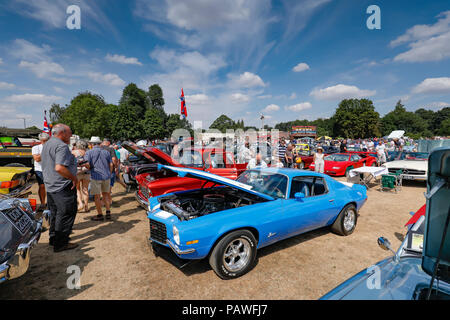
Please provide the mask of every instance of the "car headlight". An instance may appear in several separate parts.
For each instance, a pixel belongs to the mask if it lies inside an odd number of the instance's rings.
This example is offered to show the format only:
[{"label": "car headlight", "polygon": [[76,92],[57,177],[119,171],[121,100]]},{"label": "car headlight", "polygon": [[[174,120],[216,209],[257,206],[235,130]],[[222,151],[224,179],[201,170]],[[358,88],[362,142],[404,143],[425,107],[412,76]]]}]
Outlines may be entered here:
[{"label": "car headlight", "polygon": [[180,241],[179,232],[177,228],[175,227],[177,226],[173,226],[173,236],[174,240],[178,246],[179,244],[180,246]]},{"label": "car headlight", "polygon": [[338,170],[341,168],[339,167],[334,167],[331,169]]}]

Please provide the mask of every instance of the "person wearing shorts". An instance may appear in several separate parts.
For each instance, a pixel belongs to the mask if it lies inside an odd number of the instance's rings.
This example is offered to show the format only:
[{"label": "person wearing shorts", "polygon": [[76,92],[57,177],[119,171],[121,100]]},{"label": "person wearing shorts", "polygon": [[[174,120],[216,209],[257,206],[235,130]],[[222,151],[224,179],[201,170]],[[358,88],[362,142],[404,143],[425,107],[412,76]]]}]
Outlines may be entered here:
[{"label": "person wearing shorts", "polygon": [[111,201],[111,197],[110,193],[111,187],[111,174],[114,168],[110,152],[100,147],[101,141],[99,137],[92,137],[90,141],[93,145],[92,149],[86,152],[84,159],[88,162],[84,165],[90,170],[91,175],[90,192],[94,197],[97,212],[97,216],[92,217],[92,220],[97,221],[103,221],[104,217],[102,211],[102,203],[101,196],[104,200],[103,202],[106,208],[106,219],[111,219],[110,207]]},{"label": "person wearing shorts", "polygon": [[45,208],[46,204],[46,191],[43,176],[41,162],[41,154],[43,149],[43,145],[50,139],[50,135],[42,131],[39,135],[40,144],[32,147],[32,154],[34,161],[34,170],[36,178],[39,188],[38,192],[40,200],[40,209]]}]

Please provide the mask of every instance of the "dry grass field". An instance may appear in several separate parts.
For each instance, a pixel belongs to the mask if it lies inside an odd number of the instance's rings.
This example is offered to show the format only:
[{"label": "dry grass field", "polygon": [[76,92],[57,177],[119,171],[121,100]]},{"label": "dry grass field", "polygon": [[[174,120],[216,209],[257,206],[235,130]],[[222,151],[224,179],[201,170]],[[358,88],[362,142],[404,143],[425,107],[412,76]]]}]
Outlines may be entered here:
[{"label": "dry grass field", "polygon": [[[48,244],[48,232],[44,233],[32,253],[30,270],[23,276],[0,285],[0,299],[216,299],[317,299],[354,274],[382,259],[388,257],[390,253],[379,248],[376,241],[379,236],[387,236],[395,249],[399,246],[406,230],[404,225],[410,217],[409,212],[418,210],[424,203],[425,182],[404,182],[403,190],[397,194],[378,191],[377,185],[368,190],[368,200],[360,212],[357,228],[351,236],[344,237],[333,234],[327,228],[303,234],[262,249],[258,252],[257,263],[252,271],[239,279],[226,281],[219,279],[205,261],[196,262],[180,270],[161,258],[155,257],[147,243],[149,227],[145,211],[137,206],[132,193],[126,194],[120,185],[116,185],[113,190],[114,206],[112,210],[113,221],[95,222],[89,219],[94,213],[94,203],[91,204],[91,213],[78,213],[71,240],[80,244],[78,249],[54,254]],[[69,276],[66,272],[69,265],[78,265],[82,272],[80,289],[67,289],[66,282]]]}]

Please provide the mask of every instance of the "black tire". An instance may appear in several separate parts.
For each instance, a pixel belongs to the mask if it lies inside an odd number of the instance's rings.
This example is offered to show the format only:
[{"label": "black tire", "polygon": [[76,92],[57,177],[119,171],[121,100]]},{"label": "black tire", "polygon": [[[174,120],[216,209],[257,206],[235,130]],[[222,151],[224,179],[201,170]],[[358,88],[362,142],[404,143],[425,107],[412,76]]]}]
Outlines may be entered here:
[{"label": "black tire", "polygon": [[10,163],[12,164],[8,164],[3,167],[25,167],[27,166],[21,163]]},{"label": "black tire", "polygon": [[[247,273],[253,266],[256,257],[257,247],[257,242],[252,232],[243,229],[234,231],[224,236],[214,247],[209,258],[209,263],[213,270],[220,278],[225,280],[237,278]],[[238,246],[241,242],[242,246],[238,250],[234,250],[231,245]],[[231,254],[232,258],[224,257]]]},{"label": "black tire", "polygon": [[[356,208],[353,204],[349,204],[344,207],[331,227],[331,230],[335,233],[343,236],[347,236],[353,233],[356,227],[358,214]],[[353,216],[348,218],[351,220],[346,220],[347,215]]]}]

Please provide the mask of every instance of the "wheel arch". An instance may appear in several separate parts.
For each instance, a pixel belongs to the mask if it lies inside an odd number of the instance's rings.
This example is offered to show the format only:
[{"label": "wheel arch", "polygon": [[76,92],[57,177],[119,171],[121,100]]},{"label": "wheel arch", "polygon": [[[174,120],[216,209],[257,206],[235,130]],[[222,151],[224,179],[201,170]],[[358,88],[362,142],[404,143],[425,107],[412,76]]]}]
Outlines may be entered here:
[{"label": "wheel arch", "polygon": [[255,227],[249,226],[245,226],[241,227],[238,227],[227,231],[222,233],[214,242],[211,246],[208,253],[207,257],[209,257],[216,246],[220,240],[224,238],[227,235],[233,232],[240,230],[247,230],[252,233],[256,240],[256,245],[258,245],[259,241],[259,232]]}]

